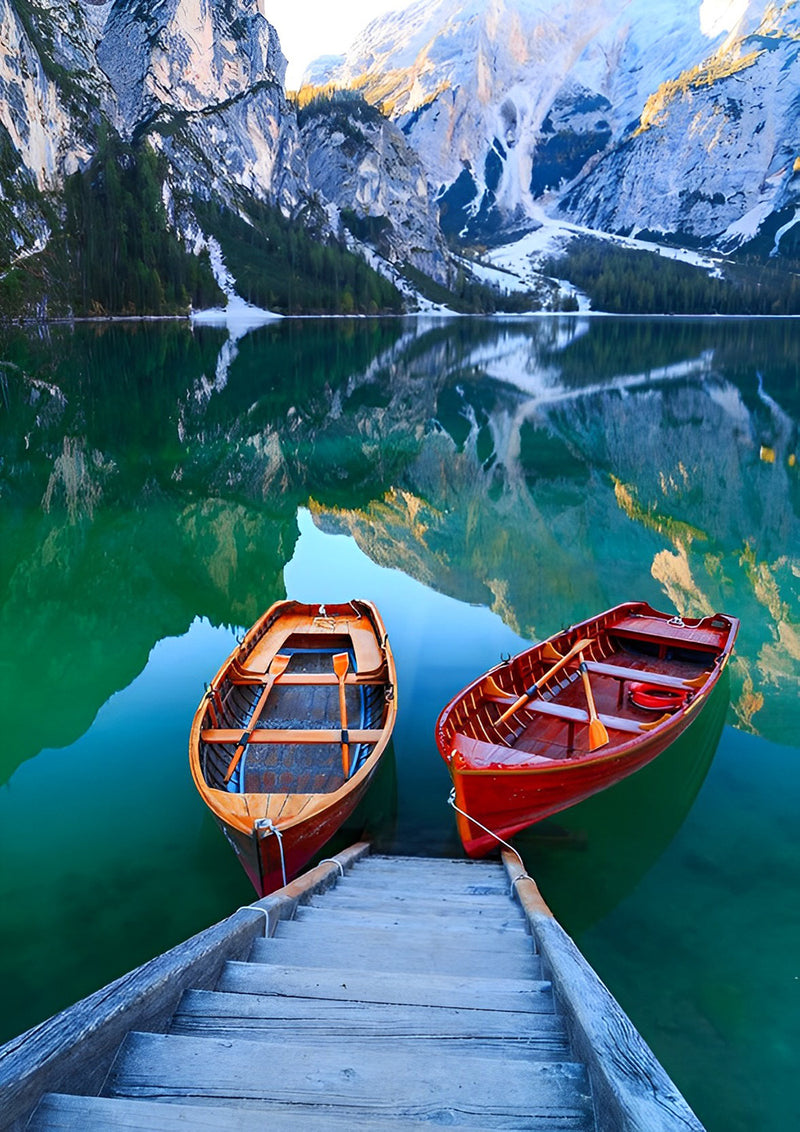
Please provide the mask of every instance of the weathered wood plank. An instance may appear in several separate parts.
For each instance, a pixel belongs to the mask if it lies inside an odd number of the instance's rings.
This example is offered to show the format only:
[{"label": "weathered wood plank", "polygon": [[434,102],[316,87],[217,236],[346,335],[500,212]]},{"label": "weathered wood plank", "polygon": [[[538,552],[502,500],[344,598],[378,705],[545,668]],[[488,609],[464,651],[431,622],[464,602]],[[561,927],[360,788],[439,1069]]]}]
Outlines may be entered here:
[{"label": "weathered wood plank", "polygon": [[490,942],[483,932],[442,933],[426,924],[416,927],[408,926],[399,931],[395,925],[383,926],[359,923],[315,923],[294,919],[277,924],[273,939],[291,941],[304,953],[309,942],[318,948],[325,948],[329,954],[355,954],[355,949],[371,946],[381,949],[386,957],[401,952],[417,951],[424,955],[447,948],[448,967],[458,966],[462,961],[471,961],[477,957],[489,958],[491,965],[512,958],[526,957],[533,953],[531,936],[524,932],[505,933],[501,939],[495,938]]},{"label": "weathered wood plank", "polygon": [[[506,897],[497,902],[494,898],[468,898],[456,900],[441,898],[414,898],[388,897],[379,903],[383,914],[401,917],[406,916],[421,916],[427,918],[446,918],[456,923],[498,923],[519,913]],[[341,896],[334,892],[322,898],[313,898],[308,901],[308,907],[333,911],[345,910],[369,913],[377,907],[375,897],[353,892]],[[521,917],[523,924],[527,931],[527,922]]]},{"label": "weathered wood plank", "polygon": [[[509,910],[509,894],[481,896],[448,892],[434,895],[426,891],[399,892],[389,888],[380,897],[380,906],[388,910],[403,907],[438,908],[460,914],[477,914],[489,912],[508,915]],[[332,906],[349,905],[356,902],[372,907],[376,906],[376,890],[379,894],[381,889],[360,888],[356,886],[345,889],[337,887],[336,891],[328,897]]]},{"label": "weathered wood plank", "polygon": [[[108,1132],[112,1129],[122,1132],[243,1132],[265,1132],[264,1115],[253,1108],[246,1109],[230,1104],[224,1106],[151,1101],[140,1099],[92,1097],[51,1094],[45,1096],[28,1126],[27,1132]],[[333,1114],[319,1106],[317,1110],[305,1109],[302,1119],[302,1132],[346,1132],[351,1129],[374,1132],[375,1122],[372,1117],[364,1118],[352,1112],[345,1116]],[[277,1109],[270,1113],[268,1132],[299,1132],[298,1116],[290,1110],[283,1112]],[[419,1132],[419,1121],[395,1120],[386,1115],[381,1117],[381,1124],[397,1132]],[[465,1125],[448,1125],[449,1132],[458,1132]]]},{"label": "weathered wood plank", "polygon": [[483,882],[479,879],[472,881],[468,878],[461,881],[450,880],[436,881],[432,878],[412,878],[403,870],[394,875],[370,874],[347,879],[342,886],[347,890],[354,890],[374,892],[393,892],[410,896],[435,895],[446,895],[467,897],[478,896],[494,896],[508,899],[509,894],[508,885],[500,881],[491,881]]},{"label": "weathered wood plank", "polygon": [[304,1042],[253,1043],[245,1041],[149,1034],[129,1034],[111,1070],[104,1091],[106,1095],[184,1100],[193,1097],[209,1104],[228,1105],[234,1097],[239,1107],[254,1107],[265,1113],[291,1106],[298,1117],[322,1104],[334,1112],[370,1116],[377,1122],[385,1116],[440,1121],[451,1119],[482,1128],[533,1128],[589,1130],[594,1117],[584,1068],[571,1062],[529,1062],[524,1072],[509,1073],[502,1060],[444,1053],[433,1059],[427,1051],[417,1052],[411,1043],[396,1043],[395,1049],[332,1047]]},{"label": "weathered wood plank", "polygon": [[554,1014],[407,1005],[366,1003],[355,1000],[293,998],[204,991],[185,992],[170,1028],[170,1033],[273,1041],[283,1036],[289,1041],[297,1040],[329,1043],[354,1042],[389,1044],[401,1039],[426,1044],[431,1051],[462,1049],[467,1053],[518,1058],[570,1058],[564,1022]]},{"label": "weathered wood plank", "polygon": [[[564,1014],[576,1054],[586,1063],[593,1089],[600,1127],[606,1132],[703,1132],[703,1127],[633,1024],[549,910],[533,880],[527,877],[514,885],[515,892],[524,909],[553,982],[557,1001]],[[516,856],[504,850],[504,863],[511,879],[525,876]]]},{"label": "weathered wood plank", "polygon": [[486,942],[486,946],[496,946],[498,937],[508,934],[521,935],[530,940],[524,921],[515,907],[509,907],[509,916],[504,919],[493,919],[488,916],[416,914],[406,911],[390,911],[332,907],[323,898],[317,905],[313,902],[296,910],[293,922],[307,924],[311,930],[324,926],[333,927],[340,925],[360,925],[399,931],[427,930],[434,935],[471,933],[481,936]]},{"label": "weathered wood plank", "polygon": [[235,993],[331,999],[455,1008],[494,1009],[535,1013],[553,1011],[551,985],[538,974],[529,979],[490,978],[486,979],[466,977],[459,972],[449,975],[394,973],[375,971],[343,971],[337,968],[305,967],[290,965],[255,964],[233,961],[224,966],[216,990]]},{"label": "weathered wood plank", "polygon": [[300,946],[297,941],[280,938],[255,939],[250,955],[250,963],[288,964],[312,967],[339,966],[345,973],[356,970],[448,974],[458,971],[465,976],[491,977],[495,975],[511,978],[538,978],[541,970],[538,959],[529,946],[524,954],[506,954],[506,947],[500,955],[484,949],[472,951],[461,950],[455,959],[448,949],[439,948],[429,940],[407,940],[404,947],[388,953],[385,942],[366,943],[357,940],[343,944],[334,940],[324,942],[309,936]]}]

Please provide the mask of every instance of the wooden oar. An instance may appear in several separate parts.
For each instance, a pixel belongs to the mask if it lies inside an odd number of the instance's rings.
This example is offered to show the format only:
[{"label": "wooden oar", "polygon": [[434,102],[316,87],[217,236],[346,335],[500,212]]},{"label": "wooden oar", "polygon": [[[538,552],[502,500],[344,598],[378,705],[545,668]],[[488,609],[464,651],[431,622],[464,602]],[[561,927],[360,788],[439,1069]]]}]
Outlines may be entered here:
[{"label": "wooden oar", "polygon": [[588,707],[589,721],[589,749],[593,751],[609,743],[609,737],[606,727],[598,717],[588,673],[584,660],[582,650],[579,654],[579,669],[583,683]]},{"label": "wooden oar", "polygon": [[[347,735],[347,714],[345,684],[345,680],[349,667],[349,654],[345,652],[333,655],[333,665],[339,684],[339,699],[342,735]],[[342,738],[342,754],[343,770],[345,779],[349,778],[350,766],[349,743]]]},{"label": "wooden oar", "polygon": [[264,686],[250,719],[251,726],[244,731],[240,742],[235,751],[224,777],[224,784],[229,782],[240,760],[249,740],[251,732],[257,725],[265,704],[276,679],[284,672],[290,662],[291,656],[276,654],[272,660],[267,671]]},{"label": "wooden oar", "polygon": [[523,706],[539,689],[545,683],[562,668],[576,655],[593,643],[591,639],[581,639],[542,676],[513,703],[497,720],[497,724],[504,723]]}]

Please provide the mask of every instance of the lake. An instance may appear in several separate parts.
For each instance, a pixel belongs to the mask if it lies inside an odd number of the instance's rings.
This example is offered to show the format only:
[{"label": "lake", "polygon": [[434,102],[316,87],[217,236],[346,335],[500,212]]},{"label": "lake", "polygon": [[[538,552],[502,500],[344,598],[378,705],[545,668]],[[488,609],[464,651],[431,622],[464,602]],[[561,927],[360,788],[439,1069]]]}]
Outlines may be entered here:
[{"label": "lake", "polygon": [[399,712],[392,753],[342,844],[368,830],[383,852],[459,856],[447,773],[433,742],[434,719],[451,694],[508,653],[619,602],[634,599],[688,615],[727,611],[743,621],[729,680],[681,742],[633,778],[517,839],[545,897],[712,1132],[778,1132],[798,1122],[793,1077],[800,1040],[800,439],[800,323],[790,320],[563,317],[506,319],[286,320],[241,335],[182,323],[104,323],[0,331],[0,970],[4,988],[0,1041],[12,1036],[254,898],[245,875],[193,789],[186,758],[189,724],[204,687],[241,632],[275,599],[375,600],[387,624],[398,666]]}]

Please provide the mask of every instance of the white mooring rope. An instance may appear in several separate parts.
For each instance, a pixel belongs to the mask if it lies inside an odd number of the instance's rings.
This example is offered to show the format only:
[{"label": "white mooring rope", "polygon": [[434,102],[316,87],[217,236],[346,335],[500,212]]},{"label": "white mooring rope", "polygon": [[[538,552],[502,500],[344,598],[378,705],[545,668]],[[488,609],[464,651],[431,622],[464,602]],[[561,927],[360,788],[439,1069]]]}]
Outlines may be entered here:
[{"label": "white mooring rope", "polygon": [[516,856],[524,872],[511,882],[512,891],[519,881],[525,879],[532,880],[525,868],[524,862],[518,850],[513,846],[473,817],[457,806],[455,800],[455,788],[452,788],[448,798],[448,802],[454,810],[476,826],[484,831],[509,850]]},{"label": "white mooring rope", "polygon": [[255,826],[259,833],[263,831],[275,834],[278,840],[279,850],[280,854],[283,885],[285,888],[287,881],[281,830],[274,825],[272,819],[266,818],[262,818],[255,821]]}]

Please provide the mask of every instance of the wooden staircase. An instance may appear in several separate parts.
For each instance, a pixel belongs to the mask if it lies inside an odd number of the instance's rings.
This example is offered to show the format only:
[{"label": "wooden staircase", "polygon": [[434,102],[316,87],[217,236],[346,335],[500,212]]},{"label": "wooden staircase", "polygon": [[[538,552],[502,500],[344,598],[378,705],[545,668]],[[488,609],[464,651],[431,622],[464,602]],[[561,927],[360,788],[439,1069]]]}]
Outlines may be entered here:
[{"label": "wooden staircase", "polygon": [[30,1128],[258,1128],[370,1128],[428,1121],[453,1127],[591,1129],[595,1125],[586,1069],[571,1059],[568,1039],[519,907],[511,904],[503,865],[460,861],[366,858],[331,890],[298,909],[294,919],[279,922],[274,936],[255,941],[248,962],[226,962],[215,991],[185,991],[167,1034],[131,1033],[125,1040],[106,1080],[103,1098],[47,1096]]},{"label": "wooden staircase", "polygon": [[[515,864],[367,856],[365,847],[335,860],[335,887],[297,882],[258,904],[265,933],[240,958],[221,959],[211,981],[185,986],[161,1033],[131,1029],[110,1055],[99,1087],[45,1091],[30,1119],[6,1126],[35,1130],[177,1129],[238,1130],[418,1128],[423,1122],[463,1129],[653,1130],[702,1128],[675,1090],[668,1104],[653,1104],[652,1066],[645,1064],[644,1103],[597,1067],[597,1053],[549,978],[551,961],[543,957],[531,932],[532,916],[549,915],[531,882]],[[0,1102],[3,1055],[0,1049]]]}]

